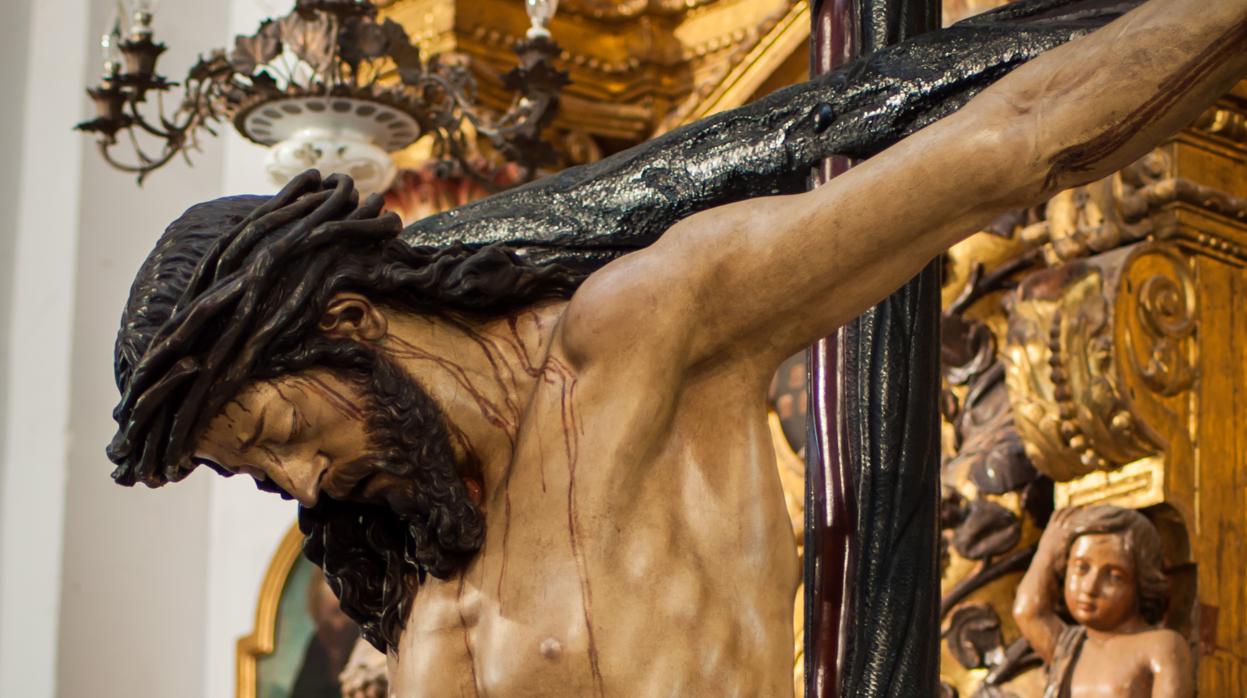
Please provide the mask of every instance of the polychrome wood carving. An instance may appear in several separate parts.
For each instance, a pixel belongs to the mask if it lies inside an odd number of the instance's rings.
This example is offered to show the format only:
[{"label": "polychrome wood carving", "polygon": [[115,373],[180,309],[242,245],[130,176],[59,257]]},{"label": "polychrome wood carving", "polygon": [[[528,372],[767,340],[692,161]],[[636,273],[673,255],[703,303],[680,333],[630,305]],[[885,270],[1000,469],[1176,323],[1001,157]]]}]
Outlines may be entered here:
[{"label": "polychrome wood carving", "polygon": [[[117,343],[118,431],[108,450],[119,484],[161,486],[203,465],[298,500],[305,548],[366,638],[391,656],[391,691],[400,696],[789,695],[792,689],[792,600],[801,576],[762,397],[780,362],[872,305],[953,243],[1010,210],[1037,205],[1061,189],[1103,179],[1200,114],[1247,71],[1247,7],[1229,1],[1151,0],[1115,26],[1057,48],[983,88],[1018,59],[1015,31],[1036,16],[1028,51],[1067,41],[1110,17],[1098,3],[1065,25],[1050,20],[1066,3],[1030,0],[1001,13],[880,52],[846,69],[596,163],[415,224],[405,233],[377,196],[360,203],[349,179],[305,174],[275,197],[232,197],[196,206],[171,225],[137,275]],[[951,542],[968,557],[989,564],[1022,541],[1022,523],[1001,505],[973,500],[965,507],[967,526]],[[817,191],[793,193],[838,137],[884,152]],[[908,621],[896,615],[862,632],[900,633]],[[1169,319],[1168,291],[1156,286],[1157,311]],[[992,623],[962,614],[969,636]],[[986,50],[968,37],[996,37]],[[883,554],[869,564],[904,564]]]}]

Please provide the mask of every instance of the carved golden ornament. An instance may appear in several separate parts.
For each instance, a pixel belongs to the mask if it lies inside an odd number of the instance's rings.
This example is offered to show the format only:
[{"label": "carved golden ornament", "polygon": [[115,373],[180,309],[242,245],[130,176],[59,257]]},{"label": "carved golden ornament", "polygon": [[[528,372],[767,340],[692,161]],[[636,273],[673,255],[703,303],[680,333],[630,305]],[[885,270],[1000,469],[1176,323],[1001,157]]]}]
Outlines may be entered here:
[{"label": "carved golden ornament", "polygon": [[[1201,695],[1246,695],[1247,669],[1242,614],[1224,610],[1245,608],[1242,568],[1243,510],[1243,403],[1242,298],[1247,257],[1247,80],[1180,135],[1110,178],[1062,193],[1035,211],[1015,212],[953,250],[944,310],[964,308],[962,324],[944,322],[945,343],[972,319],[991,329],[1006,364],[1011,418],[1034,465],[1058,480],[1051,498],[1060,507],[1107,503],[1144,510],[1161,531],[1173,594],[1168,626],[1203,643],[1198,672]],[[1007,576],[965,595],[955,595],[981,572],[953,548],[944,571],[944,597],[957,596],[946,616],[940,678],[963,696],[1037,698],[1044,691],[1037,670],[988,687],[998,657],[981,649],[1012,645],[1009,613],[1016,577]],[[956,423],[946,424],[948,453],[942,475],[946,501],[958,494],[964,503],[983,497],[971,470],[960,466],[976,452],[1002,453],[995,441],[985,446]],[[1024,268],[1010,273],[1027,277],[1002,306],[999,294],[971,294],[973,304],[963,302],[977,275],[994,273],[1038,248],[1048,269],[1037,273]],[[945,409],[950,420],[972,404],[970,386],[949,385]],[[1023,517],[1022,547],[1034,540],[1026,518],[1012,503],[989,494],[988,498]],[[1008,414],[978,422],[985,432],[1007,432]],[[946,540],[967,525],[955,518]],[[953,377],[945,351],[945,376]],[[964,361],[971,351],[952,352]]]},{"label": "carved golden ornament", "polygon": [[1158,452],[1156,443],[1131,413],[1122,392],[1114,355],[1111,299],[1117,294],[1117,281],[1129,250],[1123,249],[1088,260],[1079,260],[1033,274],[1020,284],[1010,309],[1008,331],[1003,353],[1007,382],[1017,428],[1025,443],[1026,453],[1037,469],[1058,481],[1065,481],[1093,471],[1124,464]]},{"label": "carved golden ornament", "polygon": [[1180,226],[1175,210],[1180,207],[1187,207],[1240,222],[1247,222],[1247,198],[1175,175],[1172,155],[1163,148],[1152,152],[1110,177],[1059,193],[1046,203],[1044,220],[1020,231],[1019,236],[1023,242],[1043,245],[1045,259],[1050,267],[1148,239],[1187,237],[1201,247],[1247,261],[1247,247],[1213,233]]},{"label": "carved golden ornament", "polygon": [[1247,145],[1247,82],[1242,82],[1216,104],[1201,115],[1192,126],[1193,130],[1228,140],[1239,145]]},{"label": "carved golden ornament", "polygon": [[1165,469],[1163,459],[1159,457],[1149,457],[1125,465],[1118,469],[1107,472],[1094,472],[1071,481],[1057,484],[1055,488],[1055,504],[1057,509],[1086,506],[1097,504],[1112,504],[1126,508],[1141,509],[1163,503],[1165,499],[1164,485]]},{"label": "carved golden ornament", "polygon": [[583,15],[599,19],[610,19],[614,20],[635,18],[643,14],[656,15],[670,15],[679,14],[715,2],[715,0],[564,0],[560,6],[565,12]]},{"label": "carved golden ornament", "polygon": [[1187,261],[1172,248],[1155,245],[1142,248],[1133,254],[1123,282],[1125,292],[1124,307],[1133,310],[1133,317],[1125,317],[1124,352],[1142,383],[1161,396],[1170,397],[1189,389],[1195,380],[1194,355],[1197,347],[1194,341],[1197,313],[1195,285]]},{"label": "carved golden ornament", "polygon": [[1194,125],[1196,129],[1206,133],[1242,143],[1247,143],[1247,115],[1227,108],[1219,107],[1213,107],[1202,114]]},{"label": "carved golden ornament", "polygon": [[942,18],[944,26],[948,26],[968,17],[1005,5],[1009,0],[945,0],[942,4]]},{"label": "carved golden ornament", "polygon": [[[564,50],[558,66],[569,72],[572,82],[562,93],[561,108],[554,125],[629,144],[642,141],[662,130],[717,110],[742,105],[793,54],[805,55],[809,27],[808,0],[564,0],[548,28]],[[511,0],[394,0],[381,14],[401,23],[425,54],[455,52],[467,57],[480,86],[480,102],[491,108],[504,109],[511,99],[497,75],[514,65],[513,47],[530,25],[522,3]]]}]

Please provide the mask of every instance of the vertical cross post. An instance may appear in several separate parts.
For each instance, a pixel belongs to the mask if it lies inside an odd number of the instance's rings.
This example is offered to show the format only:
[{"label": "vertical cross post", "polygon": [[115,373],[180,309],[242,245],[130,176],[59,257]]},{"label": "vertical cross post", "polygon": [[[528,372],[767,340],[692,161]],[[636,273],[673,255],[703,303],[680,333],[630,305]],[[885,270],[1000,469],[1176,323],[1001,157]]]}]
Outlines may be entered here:
[{"label": "vertical cross post", "polygon": [[[938,688],[938,577],[937,518],[939,487],[939,265],[937,260],[886,300],[809,350],[811,413],[807,451],[806,564],[806,694],[809,698],[935,696]],[[820,75],[856,57],[939,26],[940,0],[815,0],[812,13],[811,72]],[[852,163],[832,157],[814,177],[816,186],[848,169]]]}]

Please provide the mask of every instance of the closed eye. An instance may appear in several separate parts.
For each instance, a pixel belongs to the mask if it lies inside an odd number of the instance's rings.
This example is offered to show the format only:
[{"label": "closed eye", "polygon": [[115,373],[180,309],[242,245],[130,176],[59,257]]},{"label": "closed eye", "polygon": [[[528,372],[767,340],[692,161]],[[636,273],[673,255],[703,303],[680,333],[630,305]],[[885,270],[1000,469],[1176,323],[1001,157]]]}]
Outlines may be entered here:
[{"label": "closed eye", "polygon": [[257,444],[262,437],[264,432],[266,423],[265,416],[265,411],[261,410],[257,416],[254,430],[250,436],[241,439],[238,448],[239,452],[245,452]]},{"label": "closed eye", "polygon": [[291,422],[289,431],[286,438],[285,443],[294,443],[302,433],[302,429],[304,425],[304,421],[297,407],[291,404]]}]

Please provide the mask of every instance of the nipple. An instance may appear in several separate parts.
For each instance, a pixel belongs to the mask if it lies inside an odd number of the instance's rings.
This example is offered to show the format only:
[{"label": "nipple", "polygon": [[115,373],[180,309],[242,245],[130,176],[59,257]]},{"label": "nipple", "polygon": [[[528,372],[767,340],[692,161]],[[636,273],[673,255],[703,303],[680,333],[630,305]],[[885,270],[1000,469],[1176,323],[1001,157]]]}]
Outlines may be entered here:
[{"label": "nipple", "polygon": [[545,658],[551,660],[556,660],[562,655],[562,644],[556,639],[551,637],[544,640],[540,646],[540,654]]}]

